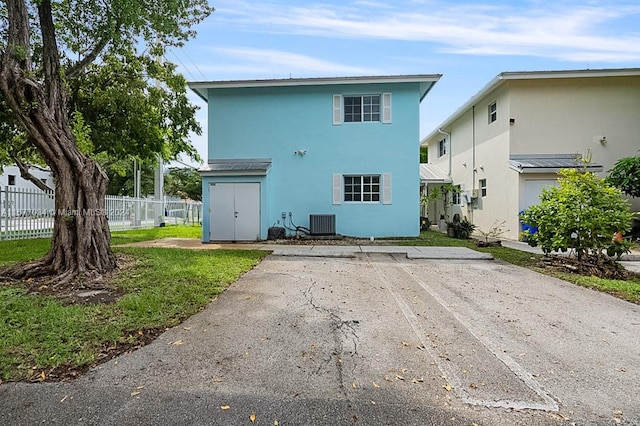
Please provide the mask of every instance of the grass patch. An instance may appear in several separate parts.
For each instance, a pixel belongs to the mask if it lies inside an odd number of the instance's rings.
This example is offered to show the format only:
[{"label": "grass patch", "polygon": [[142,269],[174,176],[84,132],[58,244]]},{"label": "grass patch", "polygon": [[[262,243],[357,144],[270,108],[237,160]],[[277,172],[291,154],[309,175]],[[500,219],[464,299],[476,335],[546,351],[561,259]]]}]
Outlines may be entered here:
[{"label": "grass patch", "polygon": [[600,278],[592,276],[584,276],[565,273],[555,273],[550,274],[560,279],[585,287],[600,291],[605,292],[633,303],[640,304],[640,277],[625,281]]},{"label": "grass patch", "polygon": [[112,245],[116,245],[146,241],[164,238],[189,238],[200,239],[202,235],[202,227],[198,225],[170,225],[165,227],[145,228],[132,230],[112,232]]},{"label": "grass patch", "polygon": [[21,262],[35,260],[40,258],[50,249],[50,239],[44,239],[41,238],[37,239],[14,240],[6,241],[0,241],[0,266],[16,262]]},{"label": "grass patch", "polygon": [[102,348],[114,345],[131,343],[146,330],[175,326],[201,309],[240,276],[260,262],[269,253],[262,251],[187,250],[151,248],[116,248],[116,252],[135,258],[137,262],[133,267],[121,273],[115,280],[115,284],[126,294],[114,304],[80,306],[66,305],[51,297],[26,295],[24,288],[0,286],[0,380],[32,380],[60,366],[72,369],[95,363],[101,355]]},{"label": "grass patch", "polygon": [[[170,225],[162,228],[149,228],[112,232],[111,244],[114,246],[122,244],[153,240],[163,238],[189,238],[200,239],[202,231],[201,226],[180,225],[174,226]],[[50,249],[50,238],[0,241],[0,266],[6,265],[16,262],[22,262],[36,260],[42,257]]]}]

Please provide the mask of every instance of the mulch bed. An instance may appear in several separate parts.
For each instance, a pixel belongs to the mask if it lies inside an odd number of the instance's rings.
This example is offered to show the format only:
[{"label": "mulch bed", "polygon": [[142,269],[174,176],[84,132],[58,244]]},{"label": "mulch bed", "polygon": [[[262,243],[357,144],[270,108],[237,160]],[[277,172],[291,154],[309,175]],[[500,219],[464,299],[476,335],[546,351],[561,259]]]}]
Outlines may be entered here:
[{"label": "mulch bed", "polygon": [[574,257],[549,255],[542,258],[539,264],[540,267],[548,269],[551,268],[557,271],[562,272],[591,276],[595,276],[600,278],[622,280],[627,280],[635,278],[640,275],[627,270],[612,259],[606,259],[592,257],[579,261]]}]

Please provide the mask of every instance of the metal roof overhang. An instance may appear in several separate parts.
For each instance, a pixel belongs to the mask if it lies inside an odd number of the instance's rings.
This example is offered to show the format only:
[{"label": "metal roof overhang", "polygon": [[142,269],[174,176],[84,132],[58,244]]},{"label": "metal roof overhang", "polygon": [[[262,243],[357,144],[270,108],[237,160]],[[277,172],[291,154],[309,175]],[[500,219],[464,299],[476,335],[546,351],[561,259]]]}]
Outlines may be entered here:
[{"label": "metal roof overhang", "polygon": [[271,168],[271,159],[210,159],[207,165],[198,170],[202,176],[265,176]]},{"label": "metal roof overhang", "polygon": [[213,81],[200,81],[188,82],[188,86],[207,103],[209,89],[239,88],[307,86],[338,85],[369,84],[404,83],[419,83],[420,87],[420,99],[421,101],[441,77],[441,74],[417,74],[413,75],[360,76],[346,77],[297,78],[281,79],[247,80]]},{"label": "metal roof overhang", "polygon": [[452,179],[445,173],[441,169],[434,165],[429,163],[420,163],[420,177],[421,183],[431,184],[440,183],[451,183]]},{"label": "metal roof overhang", "polygon": [[579,155],[573,154],[540,154],[538,155],[512,155],[508,161],[509,167],[521,174],[525,173],[530,174],[535,173],[539,174],[548,173],[558,173],[562,168],[584,169],[591,172],[601,172],[604,166],[597,164],[586,164],[582,162]]}]

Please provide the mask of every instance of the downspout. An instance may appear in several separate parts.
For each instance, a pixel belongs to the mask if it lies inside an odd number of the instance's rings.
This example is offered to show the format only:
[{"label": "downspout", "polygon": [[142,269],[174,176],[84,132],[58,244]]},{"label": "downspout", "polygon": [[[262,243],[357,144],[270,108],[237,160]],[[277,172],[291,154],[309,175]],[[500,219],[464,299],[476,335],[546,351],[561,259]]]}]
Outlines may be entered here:
[{"label": "downspout", "polygon": [[[476,165],[476,144],[475,121],[475,104],[472,107],[472,192],[476,187],[476,172],[477,174]],[[470,220],[473,224],[473,218],[474,206],[477,201],[477,199],[474,204],[471,205],[471,208],[468,209],[468,213],[470,217]]]},{"label": "downspout", "polygon": [[451,138],[451,134],[450,132],[446,132],[439,128],[438,131],[441,134],[443,134],[448,137],[447,140],[447,145],[449,157],[448,171],[448,175],[451,179],[452,167],[452,159]]},{"label": "downspout", "polygon": [[477,174],[476,165],[476,145],[475,122],[475,104],[472,107],[472,189],[476,189],[476,172]]}]

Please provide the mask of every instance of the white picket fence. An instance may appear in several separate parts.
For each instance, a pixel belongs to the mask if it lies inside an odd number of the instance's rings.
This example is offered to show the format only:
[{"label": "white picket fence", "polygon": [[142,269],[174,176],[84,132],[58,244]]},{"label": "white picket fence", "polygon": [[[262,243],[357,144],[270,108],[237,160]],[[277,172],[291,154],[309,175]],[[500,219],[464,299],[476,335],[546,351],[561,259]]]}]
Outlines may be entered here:
[{"label": "white picket fence", "polygon": [[[200,224],[202,219],[202,203],[189,200],[176,199],[165,197],[164,201],[160,201],[150,198],[135,198],[123,196],[106,196],[104,212],[92,212],[88,214],[105,214],[109,221],[110,230],[123,230],[158,226],[160,223],[171,224]],[[0,186],[0,240],[9,240],[48,237],[52,236],[54,217],[56,213],[54,193],[37,190],[8,187]],[[73,212],[65,212],[72,215],[77,213]]]}]

